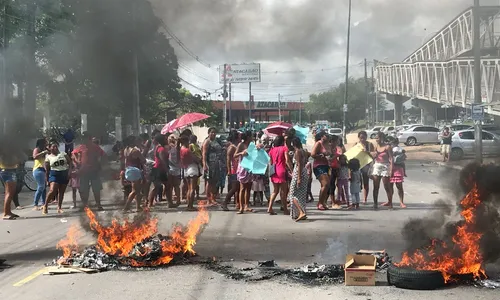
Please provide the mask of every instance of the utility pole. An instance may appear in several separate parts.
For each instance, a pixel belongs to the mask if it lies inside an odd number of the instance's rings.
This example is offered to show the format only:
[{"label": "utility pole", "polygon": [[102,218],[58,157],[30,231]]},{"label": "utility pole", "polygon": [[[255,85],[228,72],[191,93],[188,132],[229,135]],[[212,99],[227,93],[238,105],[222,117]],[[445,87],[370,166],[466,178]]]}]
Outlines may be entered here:
[{"label": "utility pole", "polygon": [[[132,91],[133,95],[133,103],[132,107],[133,111],[132,115],[133,117],[132,124],[132,128],[133,134],[137,136],[141,133],[140,124],[140,104],[139,85],[138,62],[137,52],[137,48],[134,46],[132,55],[133,79]],[[138,35],[137,34],[137,22],[136,13],[137,7],[134,1],[133,8],[133,13],[132,11],[133,18],[134,34]]]},{"label": "utility pole", "polygon": [[229,85],[229,129],[233,128],[232,127],[232,103],[231,105],[232,97],[232,87],[230,82]]},{"label": "utility pole", "polygon": [[301,124],[302,114],[302,97],[300,98],[299,107],[299,125]]},{"label": "utility pole", "polygon": [[367,60],[365,57],[364,62],[364,69],[365,85],[366,103],[365,112],[366,110],[366,122],[365,127],[368,128],[369,126],[370,121],[369,112],[369,84],[368,79],[367,64]]},{"label": "utility pole", "polygon": [[350,40],[351,14],[352,2],[353,1],[349,0],[348,9],[348,17],[347,38],[346,60],[345,89],[344,101],[343,110],[343,141],[347,143],[346,134],[347,111],[348,86],[349,74],[349,64]]},{"label": "utility pole", "polygon": [[250,81],[249,83],[249,110],[248,108],[249,112],[249,124],[251,124],[252,114],[252,104],[253,100],[252,93],[252,85]]},{"label": "utility pole", "polygon": [[7,104],[7,81],[6,60],[4,55],[7,51],[9,40],[7,36],[7,29],[8,25],[9,18],[7,14],[7,1],[3,1],[3,17],[2,44],[1,63],[1,72],[2,70],[1,77],[2,75],[1,82],[0,107],[2,108],[0,111],[0,134],[6,134],[7,130],[6,122],[7,118],[6,108]]},{"label": "utility pole", "polygon": [[278,107],[279,117],[279,121],[281,121],[281,97],[279,93],[278,96]]},{"label": "utility pole", "polygon": [[[375,85],[374,71],[375,67],[375,63],[374,63],[371,69],[371,74],[372,78],[371,79],[372,83],[371,87],[372,91],[375,101],[376,101],[376,95],[377,93]],[[370,106],[371,112],[371,126],[374,126],[375,114],[374,116],[373,109],[374,111],[373,106],[374,108],[373,102]]]},{"label": "utility pole", "polygon": [[[474,103],[478,105],[482,104],[481,85],[481,56],[480,33],[480,5],[479,0],[474,0],[473,29],[473,43],[474,65]],[[475,156],[476,162],[481,164],[483,161],[482,150],[482,127],[481,120],[475,120]]]},{"label": "utility pole", "polygon": [[[378,92],[376,84],[376,81],[374,81],[374,85],[375,101],[375,122],[374,126],[378,124],[379,120],[379,109]],[[375,69],[377,65],[377,61],[375,60],[374,60],[374,67]]]},{"label": "utility pole", "polygon": [[227,101],[226,103],[227,97],[227,64],[224,64],[223,77],[223,121],[223,130],[226,131],[227,131]]}]

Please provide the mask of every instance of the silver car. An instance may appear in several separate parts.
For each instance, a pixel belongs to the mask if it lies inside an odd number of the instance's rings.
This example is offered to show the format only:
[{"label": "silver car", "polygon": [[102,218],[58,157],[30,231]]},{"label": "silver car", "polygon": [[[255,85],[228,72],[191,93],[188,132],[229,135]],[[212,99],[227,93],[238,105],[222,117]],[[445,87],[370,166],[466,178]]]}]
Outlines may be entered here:
[{"label": "silver car", "polygon": [[382,126],[376,126],[371,129],[366,131],[367,133],[368,138],[372,139],[376,139],[375,138],[378,132],[384,129],[384,127]]},{"label": "silver car", "polygon": [[418,144],[427,144],[431,143],[438,144],[439,142],[439,129],[435,127],[431,126],[414,126],[402,131],[398,132],[397,137],[399,141],[404,143],[409,146],[414,146]]},{"label": "silver car", "polygon": [[[475,155],[475,137],[474,130],[464,130],[458,131],[453,133],[452,140],[450,159],[456,160]],[[482,131],[482,138],[483,156],[496,156],[500,155],[500,136],[488,131]]]}]

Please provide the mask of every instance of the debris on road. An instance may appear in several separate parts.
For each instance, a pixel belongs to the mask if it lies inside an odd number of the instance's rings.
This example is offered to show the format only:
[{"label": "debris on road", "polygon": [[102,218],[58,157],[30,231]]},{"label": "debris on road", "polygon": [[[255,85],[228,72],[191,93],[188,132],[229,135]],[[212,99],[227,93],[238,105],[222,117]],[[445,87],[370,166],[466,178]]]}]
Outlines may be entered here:
[{"label": "debris on road", "polygon": [[89,274],[98,272],[99,271],[95,269],[85,268],[59,265],[61,266],[54,266],[47,268],[46,272],[42,275],[55,275],[66,274],[81,273],[85,273]]},{"label": "debris on road", "polygon": [[362,249],[355,253],[358,255],[374,255],[377,260],[376,269],[377,271],[382,273],[386,273],[387,270],[392,263],[392,257],[388,255],[388,253],[384,250],[364,250]]},{"label": "debris on road", "polygon": [[488,279],[484,279],[486,280],[478,280],[474,282],[474,286],[478,287],[482,287],[486,288],[495,289],[500,288],[500,279],[494,280]]}]

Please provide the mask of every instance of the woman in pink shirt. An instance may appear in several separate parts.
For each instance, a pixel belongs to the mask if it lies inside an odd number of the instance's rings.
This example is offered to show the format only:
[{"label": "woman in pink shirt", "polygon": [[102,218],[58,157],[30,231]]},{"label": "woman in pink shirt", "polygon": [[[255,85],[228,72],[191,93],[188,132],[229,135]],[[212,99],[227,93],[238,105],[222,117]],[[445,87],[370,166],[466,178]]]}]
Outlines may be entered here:
[{"label": "woman in pink shirt", "polygon": [[288,186],[287,179],[287,172],[286,168],[287,166],[292,169],[287,146],[285,146],[285,141],[283,136],[278,136],[274,141],[274,147],[270,150],[269,154],[270,158],[270,164],[274,166],[274,173],[271,177],[271,181],[273,184],[274,189],[269,202],[268,213],[271,215],[276,215],[273,209],[273,205],[276,198],[279,192],[283,210],[285,215],[290,215],[287,206]]}]

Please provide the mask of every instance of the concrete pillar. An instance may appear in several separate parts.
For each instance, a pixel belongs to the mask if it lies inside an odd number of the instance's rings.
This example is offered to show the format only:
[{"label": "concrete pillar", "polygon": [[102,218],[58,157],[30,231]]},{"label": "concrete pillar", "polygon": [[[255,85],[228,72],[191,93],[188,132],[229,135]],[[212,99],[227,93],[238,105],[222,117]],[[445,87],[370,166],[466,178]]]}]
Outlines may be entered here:
[{"label": "concrete pillar", "polygon": [[409,98],[399,95],[386,95],[386,99],[394,104],[394,126],[399,126],[403,124],[403,105],[407,100],[408,102]]},{"label": "concrete pillar", "polygon": [[421,123],[425,125],[434,126],[436,125],[436,113],[437,109],[441,106],[439,103],[435,103],[430,101],[418,99],[415,99],[415,101],[413,101],[413,104],[421,109]]},{"label": "concrete pillar", "polygon": [[115,137],[117,141],[123,141],[122,134],[122,118],[120,117],[115,117]]},{"label": "concrete pillar", "polygon": [[[403,103],[402,99],[400,100],[396,99],[396,101],[394,101],[394,126],[398,126],[403,125]],[[402,98],[402,96],[400,96],[396,98]]]},{"label": "concrete pillar", "polygon": [[87,118],[87,114],[81,114],[81,133],[83,133],[87,131],[88,131],[88,125]]}]

